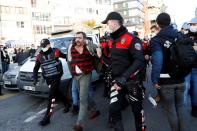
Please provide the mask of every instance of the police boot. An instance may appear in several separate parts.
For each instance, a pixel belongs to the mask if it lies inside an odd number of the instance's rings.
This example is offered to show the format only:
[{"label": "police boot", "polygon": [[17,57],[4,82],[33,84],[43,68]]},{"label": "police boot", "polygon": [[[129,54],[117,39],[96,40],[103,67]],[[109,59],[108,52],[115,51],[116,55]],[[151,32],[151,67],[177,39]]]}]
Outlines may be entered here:
[{"label": "police boot", "polygon": [[45,125],[50,124],[50,117],[46,116],[38,123],[42,126],[47,126]]},{"label": "police boot", "polygon": [[117,131],[124,131],[124,130],[123,126],[122,121],[117,121],[119,122],[115,122],[115,124],[113,126],[114,130]]},{"label": "police boot", "polygon": [[2,88],[0,84],[0,96],[3,95],[2,91],[1,87]]},{"label": "police boot", "polygon": [[77,115],[79,112],[79,106],[77,105],[73,105],[72,109],[72,113],[73,115]]},{"label": "police boot", "polygon": [[192,105],[191,116],[192,114],[192,116],[197,118],[197,106]]},{"label": "police boot", "polygon": [[69,108],[72,106],[69,104],[68,105],[67,104],[63,110],[63,113],[65,113],[69,112]]}]

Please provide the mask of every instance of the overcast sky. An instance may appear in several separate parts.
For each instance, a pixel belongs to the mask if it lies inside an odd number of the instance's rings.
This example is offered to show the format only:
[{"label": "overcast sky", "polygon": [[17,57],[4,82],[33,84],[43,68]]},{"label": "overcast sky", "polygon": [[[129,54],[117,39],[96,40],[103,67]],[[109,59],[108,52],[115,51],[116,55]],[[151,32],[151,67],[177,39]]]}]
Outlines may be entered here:
[{"label": "overcast sky", "polygon": [[190,20],[195,17],[195,10],[197,6],[197,0],[163,0],[164,4],[168,6],[167,8],[167,12],[171,15],[172,21],[173,22],[175,21],[177,24],[179,29],[180,29],[182,24],[185,22]]}]

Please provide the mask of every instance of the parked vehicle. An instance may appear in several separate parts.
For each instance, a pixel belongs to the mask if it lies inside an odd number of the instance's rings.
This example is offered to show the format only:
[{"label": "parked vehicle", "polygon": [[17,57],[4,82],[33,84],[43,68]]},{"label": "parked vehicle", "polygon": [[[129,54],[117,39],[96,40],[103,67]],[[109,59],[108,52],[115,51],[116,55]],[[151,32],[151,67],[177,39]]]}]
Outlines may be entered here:
[{"label": "parked vehicle", "polygon": [[9,67],[8,71],[6,71],[3,75],[3,85],[5,89],[12,90],[18,90],[19,88],[17,86],[17,81],[20,69],[22,65],[23,64],[27,61],[28,57],[27,59],[23,61],[19,66],[18,63],[11,63]]},{"label": "parked vehicle", "polygon": [[4,88],[12,90],[18,90],[17,83],[17,79],[20,68],[17,63],[13,63],[9,68],[9,70],[4,73],[3,76],[3,80],[4,82],[3,81]]},{"label": "parked vehicle", "polygon": [[[38,77],[38,85],[34,86],[33,83],[33,69],[35,64],[35,60],[38,53],[39,53],[40,49],[38,49],[34,56],[27,61],[20,69],[20,74],[19,72],[18,80],[17,84],[21,92],[36,96],[43,97],[47,97],[48,95],[49,89],[42,75],[41,69],[39,70]],[[51,43],[52,47],[52,48],[56,48],[60,49],[62,53],[66,53],[69,45],[73,39],[75,37],[72,35],[65,35],[67,36],[53,38],[49,39]],[[60,58],[61,61],[63,66],[63,75],[61,79],[61,84],[60,84],[62,91],[65,91],[66,93],[66,87],[70,86],[72,77],[69,70],[66,59],[64,59]],[[87,38],[92,41],[93,41],[94,44],[99,44],[98,42],[98,38],[94,35],[87,35]],[[99,79],[99,75],[95,72],[97,71],[93,71],[92,80],[93,81],[95,81]]]}]

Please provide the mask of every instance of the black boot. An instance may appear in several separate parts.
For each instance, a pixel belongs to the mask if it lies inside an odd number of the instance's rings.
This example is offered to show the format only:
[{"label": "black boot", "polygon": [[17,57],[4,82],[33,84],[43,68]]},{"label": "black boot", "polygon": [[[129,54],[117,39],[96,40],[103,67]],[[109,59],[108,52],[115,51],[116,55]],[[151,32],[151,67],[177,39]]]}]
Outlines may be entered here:
[{"label": "black boot", "polygon": [[73,105],[72,110],[73,115],[77,115],[79,112],[79,106],[77,105]]},{"label": "black boot", "polygon": [[64,109],[63,108],[63,113],[65,113],[69,112],[69,108],[72,107],[70,105],[66,105]]},{"label": "black boot", "polygon": [[192,116],[197,118],[197,106],[192,105],[191,116],[192,114]]},{"label": "black boot", "polygon": [[50,117],[46,117],[46,116],[38,123],[42,126],[47,126],[45,125],[50,124]]},{"label": "black boot", "polygon": [[3,95],[2,91],[1,87],[2,88],[0,84],[0,95]]},{"label": "black boot", "polygon": [[124,127],[123,126],[122,121],[119,121],[115,123],[114,126],[114,130],[117,131],[124,131]]}]

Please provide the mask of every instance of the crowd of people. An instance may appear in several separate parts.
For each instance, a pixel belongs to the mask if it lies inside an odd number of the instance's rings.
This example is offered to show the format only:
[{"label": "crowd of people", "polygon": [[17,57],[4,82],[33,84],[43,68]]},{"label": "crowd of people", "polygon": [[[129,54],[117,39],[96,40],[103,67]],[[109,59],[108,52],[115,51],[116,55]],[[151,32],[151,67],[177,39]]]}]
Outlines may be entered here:
[{"label": "crowd of people", "polygon": [[[33,46],[35,45],[31,45],[30,49],[29,47],[24,49],[20,48],[15,48],[14,47],[13,52],[12,54],[10,50],[9,52],[9,48],[5,46],[1,45],[0,44],[1,58],[1,69],[2,67],[1,72],[2,70],[1,74],[1,78],[0,78],[1,83],[2,83],[2,76],[7,70],[8,72],[9,66],[9,65],[12,61],[14,63],[18,63],[18,65],[21,65],[22,64],[24,60],[33,55],[36,51],[35,47]],[[1,84],[0,86],[0,95],[4,95],[3,94],[1,90],[1,89],[3,85]]]},{"label": "crowd of people", "polygon": [[[151,63],[152,67],[151,76],[153,87],[157,90],[158,94],[155,98],[156,103],[157,102],[161,101],[162,104],[172,131],[189,131],[189,123],[185,109],[185,105],[188,101],[187,96],[191,95],[191,114],[193,117],[197,117],[197,78],[196,74],[197,62],[196,54],[197,46],[197,18],[193,19],[183,26],[179,33],[171,24],[170,14],[164,13],[159,14],[156,19],[157,25],[153,25],[150,29],[152,34],[150,41],[146,38],[142,40],[139,37],[136,31],[130,33],[123,24],[123,18],[118,12],[110,12],[102,23],[107,25],[109,27],[109,31],[102,38],[100,47],[96,46],[86,39],[86,34],[83,32],[77,32],[74,39],[68,48],[67,55],[63,55],[59,50],[51,48],[50,41],[44,38],[41,42],[41,50],[36,60],[36,64],[34,68],[34,74],[35,86],[37,82],[37,73],[40,66],[44,76],[50,88],[49,98],[49,102],[45,116],[40,122],[40,125],[44,126],[50,123],[50,118],[53,112],[54,104],[55,101],[58,96],[58,92],[62,94],[59,88],[60,79],[62,75],[62,65],[58,57],[64,57],[68,62],[70,71],[72,75],[72,103],[60,94],[65,106],[64,113],[68,112],[72,105],[72,112],[74,115],[78,114],[78,118],[72,129],[76,131],[82,131],[86,115],[89,111],[89,118],[93,119],[101,114],[100,113],[93,99],[92,93],[91,79],[92,71],[98,67],[94,64],[96,60],[99,60],[102,65],[100,72],[102,72],[104,81],[104,91],[103,96],[110,99],[108,122],[110,127],[117,131],[124,131],[121,112],[124,109],[130,104],[134,115],[136,131],[145,131],[146,129],[144,112],[143,101],[145,97],[145,89],[143,85],[146,75],[146,68]],[[179,65],[175,67],[177,69],[172,71],[172,67],[177,64],[171,56],[173,55],[172,51],[178,41],[184,43],[185,50],[189,51],[186,59],[190,64],[188,67],[189,72],[186,73],[174,72],[181,69]],[[177,51],[174,55],[177,56]]]},{"label": "crowd of people", "polygon": [[[65,114],[71,109],[73,114],[79,116],[75,124],[74,122],[73,129],[76,131],[82,131],[84,128],[84,119],[87,113],[89,118],[93,119],[101,114],[97,107],[92,93],[91,78],[93,69],[97,69],[98,63],[95,65],[95,61],[99,59],[99,61],[102,65],[101,73],[102,71],[104,82],[104,89],[103,96],[110,99],[109,110],[108,122],[110,127],[117,131],[124,131],[124,127],[122,121],[121,111],[129,105],[131,106],[135,121],[134,126],[135,124],[136,131],[145,131],[147,126],[145,120],[143,101],[145,97],[145,90],[143,83],[145,79],[147,66],[151,63],[152,67],[151,76],[153,87],[157,90],[158,94],[155,98],[156,102],[161,102],[172,131],[190,131],[189,126],[189,122],[185,110],[186,104],[188,107],[188,96],[191,96],[191,115],[197,118],[197,48],[197,18],[192,19],[183,25],[181,31],[179,32],[172,27],[170,15],[166,13],[159,14],[156,19],[157,24],[151,27],[151,39],[140,39],[137,32],[130,33],[124,25],[124,18],[117,12],[110,12],[102,23],[105,24],[109,27],[109,31],[102,39],[100,47],[91,43],[91,41],[87,41],[85,32],[77,32],[74,39],[68,48],[68,52],[64,54],[58,49],[53,49],[48,39],[41,40],[40,44],[41,52],[37,55],[33,73],[34,75],[34,85],[36,86],[38,82],[38,71],[40,67],[42,70],[42,74],[50,89],[47,110],[43,118],[39,123],[41,126],[45,126],[50,123],[50,119],[53,113],[54,105],[57,97],[60,97],[65,107],[63,111]],[[172,48],[180,40],[186,48],[183,50],[189,50],[189,54],[196,55],[192,57],[187,58],[191,64],[189,66],[189,72],[184,74],[176,74],[170,69],[174,66],[170,63],[174,62],[171,57]],[[61,57],[67,60],[72,77],[72,101],[69,100],[59,88],[61,77],[63,73],[62,62],[58,59]],[[7,60],[5,50],[1,54],[6,63]],[[20,62],[19,58],[23,58],[20,56],[16,56],[15,61]]]}]

